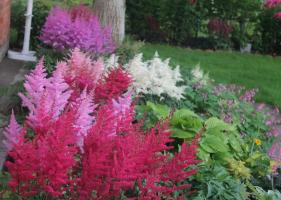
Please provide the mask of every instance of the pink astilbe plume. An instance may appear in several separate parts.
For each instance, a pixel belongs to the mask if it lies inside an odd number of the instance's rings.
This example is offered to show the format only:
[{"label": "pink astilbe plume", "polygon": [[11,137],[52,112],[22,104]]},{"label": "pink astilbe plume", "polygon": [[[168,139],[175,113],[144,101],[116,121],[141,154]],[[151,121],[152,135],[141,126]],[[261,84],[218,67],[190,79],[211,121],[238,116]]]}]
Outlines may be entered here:
[{"label": "pink astilbe plume", "polygon": [[36,107],[35,103],[40,101],[41,97],[45,90],[45,88],[49,81],[46,77],[47,77],[47,74],[44,67],[44,58],[41,58],[39,62],[36,66],[34,70],[31,71],[31,73],[25,76],[25,81],[24,85],[26,92],[29,95],[25,96],[21,93],[18,95],[21,97],[23,106],[27,107],[30,112],[30,116],[35,111]]},{"label": "pink astilbe plume", "polygon": [[70,57],[66,62],[60,63],[58,64],[57,68],[61,68],[64,72],[64,78],[65,80],[71,87],[74,91],[77,98],[83,90],[87,88],[88,91],[94,90],[98,81],[102,75],[104,68],[104,64],[102,60],[92,61],[90,57],[76,48],[71,52],[71,56]]},{"label": "pink astilbe plume", "polygon": [[71,93],[68,86],[65,82],[63,78],[61,69],[57,69],[54,73],[53,76],[47,79],[43,63],[43,59],[41,59],[39,63],[36,67],[30,74],[26,76],[26,80],[24,84],[25,89],[27,94],[25,95],[21,93],[19,95],[23,102],[23,106],[26,106],[29,110],[29,114],[27,120],[28,125],[35,129],[41,129],[44,125],[52,120],[56,120],[64,109],[70,97]]},{"label": "pink astilbe plume", "polygon": [[14,145],[16,145],[19,141],[20,134],[22,130],[22,128],[17,122],[15,118],[14,111],[12,111],[12,114],[11,114],[9,126],[6,128],[5,128],[3,133],[6,139],[2,141],[5,146],[7,151],[9,151],[13,149]]},{"label": "pink astilbe plume", "polygon": [[74,119],[73,113],[66,113],[50,126],[48,130],[48,134],[42,135],[37,134],[33,141],[24,141],[23,136],[19,142],[9,154],[10,157],[13,158],[14,162],[7,161],[5,164],[7,167],[11,176],[11,180],[9,182],[9,186],[11,187],[12,191],[24,197],[34,196],[42,192],[47,193],[53,197],[58,197],[63,194],[66,189],[66,186],[71,183],[69,176],[72,168],[75,164],[75,159],[74,155],[77,153],[77,149],[75,145],[75,129],[71,127]]},{"label": "pink astilbe plume", "polygon": [[119,67],[120,68],[113,69],[107,74],[106,74],[104,78],[100,80],[95,90],[95,95],[94,97],[96,102],[102,103],[117,97],[121,95],[127,91],[132,82],[132,78],[127,72],[123,70]]},{"label": "pink astilbe plume", "polygon": [[115,45],[112,36],[112,32],[110,26],[102,27],[97,17],[90,10],[84,6],[73,7],[71,10],[66,10],[59,7],[56,7],[51,10],[48,16],[41,32],[40,40],[47,45],[60,50],[69,49],[79,48],[85,51],[93,53],[97,55],[104,54],[112,53],[115,49]]},{"label": "pink astilbe plume", "polygon": [[94,118],[93,114],[95,107],[95,106],[91,97],[91,96],[87,94],[86,89],[85,89],[80,96],[73,105],[73,109],[75,110],[75,119],[74,126],[77,130],[76,133],[77,140],[77,144],[80,148],[83,153],[83,147],[84,139],[87,135],[88,131],[92,126],[94,122],[95,118]]}]

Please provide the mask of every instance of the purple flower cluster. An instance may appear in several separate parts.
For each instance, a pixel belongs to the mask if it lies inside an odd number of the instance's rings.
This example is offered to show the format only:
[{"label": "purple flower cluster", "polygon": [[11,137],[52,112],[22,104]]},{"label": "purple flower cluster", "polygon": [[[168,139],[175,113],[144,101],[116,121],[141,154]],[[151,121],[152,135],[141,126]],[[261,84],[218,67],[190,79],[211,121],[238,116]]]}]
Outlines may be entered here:
[{"label": "purple flower cluster", "polygon": [[58,7],[53,8],[50,12],[43,27],[40,39],[44,44],[49,45],[54,48],[59,50],[79,48],[79,49],[99,55],[104,54],[111,53],[116,49],[115,44],[112,37],[112,31],[110,27],[102,27],[97,17],[90,10],[90,9],[84,6],[80,6],[67,10]]}]

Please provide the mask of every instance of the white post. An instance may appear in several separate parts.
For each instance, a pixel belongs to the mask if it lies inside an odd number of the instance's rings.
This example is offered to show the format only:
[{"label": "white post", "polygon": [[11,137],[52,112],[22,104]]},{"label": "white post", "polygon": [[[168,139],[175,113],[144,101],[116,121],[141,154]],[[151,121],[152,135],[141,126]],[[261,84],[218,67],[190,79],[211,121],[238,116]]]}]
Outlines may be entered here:
[{"label": "white post", "polygon": [[25,28],[24,39],[23,48],[21,52],[9,51],[8,52],[8,57],[12,59],[27,61],[35,61],[37,60],[35,56],[34,57],[35,52],[29,50],[30,44],[31,29],[32,19],[33,1],[34,0],[27,0],[27,10],[25,15],[26,19]]},{"label": "white post", "polygon": [[24,54],[28,54],[29,53],[30,39],[31,29],[32,17],[33,1],[34,0],[28,0],[27,7],[27,11],[25,15],[26,17],[25,29],[24,40],[22,53]]}]

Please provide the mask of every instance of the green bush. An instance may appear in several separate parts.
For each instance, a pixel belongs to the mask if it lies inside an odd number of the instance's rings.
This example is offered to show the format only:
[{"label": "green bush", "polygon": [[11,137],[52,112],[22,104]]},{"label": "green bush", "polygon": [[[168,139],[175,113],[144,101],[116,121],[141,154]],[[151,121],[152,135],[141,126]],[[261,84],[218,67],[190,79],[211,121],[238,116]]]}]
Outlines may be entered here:
[{"label": "green bush", "polygon": [[[230,0],[226,2],[223,0],[202,0],[192,4],[192,1],[180,0],[176,0],[172,1],[168,0],[155,0],[151,1],[147,0],[127,0],[127,33],[135,35],[140,39],[152,42],[166,42],[172,44],[201,48],[206,46],[201,44],[202,38],[209,39],[204,41],[208,43],[207,48],[215,48],[213,49],[236,47],[237,50],[246,43],[250,42],[253,34],[252,27],[256,21],[262,4],[260,0]],[[235,29],[230,38],[223,38],[220,36],[215,36],[208,31],[207,25],[209,20],[215,18],[217,18],[229,22]]]},{"label": "green bush", "polygon": [[281,53],[281,20],[276,19],[274,16],[275,12],[281,11],[281,8],[271,9],[267,9],[265,8],[259,17],[259,22],[256,28],[256,34],[257,32],[256,39],[254,45],[254,47],[258,50],[263,53],[269,53],[275,55],[280,55]]}]

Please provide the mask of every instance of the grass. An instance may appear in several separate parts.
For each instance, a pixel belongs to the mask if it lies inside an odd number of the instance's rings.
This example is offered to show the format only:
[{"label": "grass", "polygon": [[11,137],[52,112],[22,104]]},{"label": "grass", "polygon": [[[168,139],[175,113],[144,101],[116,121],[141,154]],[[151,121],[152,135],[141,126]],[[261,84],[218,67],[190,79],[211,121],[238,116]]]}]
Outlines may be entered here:
[{"label": "grass", "polygon": [[281,107],[281,58],[274,58],[269,56],[246,54],[242,54],[238,52],[217,51],[215,52],[210,51],[194,50],[177,47],[174,47],[166,45],[162,45],[146,44],[142,49],[145,58],[151,58],[157,50],[161,58],[171,58],[171,63],[173,66],[180,65],[183,72],[188,69],[193,68],[196,64],[200,63],[203,70],[209,73],[210,77],[218,83],[231,83],[244,86],[249,89],[252,88],[258,88],[259,90],[256,100],[260,102],[264,102]]}]

